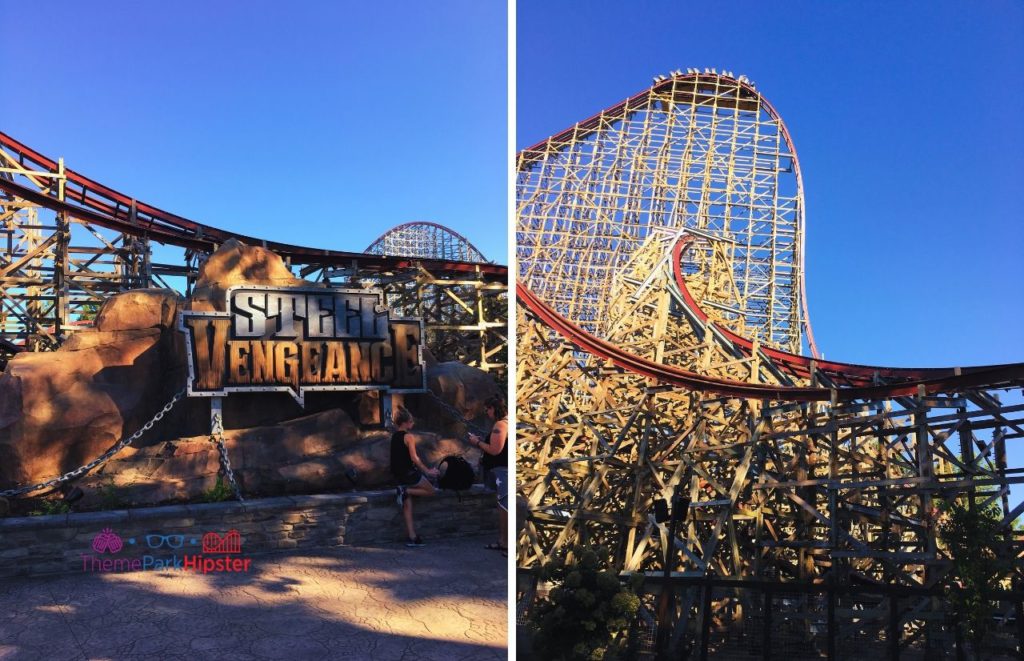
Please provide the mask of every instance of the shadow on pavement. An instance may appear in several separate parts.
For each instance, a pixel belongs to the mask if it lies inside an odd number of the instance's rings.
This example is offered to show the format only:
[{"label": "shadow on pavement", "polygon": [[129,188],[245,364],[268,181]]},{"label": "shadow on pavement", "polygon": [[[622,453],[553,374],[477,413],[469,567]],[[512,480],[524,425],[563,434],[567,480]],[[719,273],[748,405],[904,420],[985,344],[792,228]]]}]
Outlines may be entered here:
[{"label": "shadow on pavement", "polygon": [[505,659],[507,655],[506,558],[483,549],[484,537],[439,540],[424,548],[410,549],[403,546],[351,547],[248,556],[253,562],[249,573],[140,572],[120,574],[91,573],[6,581],[0,587],[0,660],[12,659],[347,659]]}]

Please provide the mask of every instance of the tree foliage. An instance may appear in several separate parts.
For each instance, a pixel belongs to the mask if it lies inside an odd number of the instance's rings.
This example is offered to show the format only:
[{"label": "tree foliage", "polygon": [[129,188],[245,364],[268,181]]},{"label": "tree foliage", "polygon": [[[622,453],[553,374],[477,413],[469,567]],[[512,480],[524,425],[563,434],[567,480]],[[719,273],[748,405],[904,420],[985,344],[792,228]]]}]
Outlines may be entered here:
[{"label": "tree foliage", "polygon": [[625,658],[626,634],[637,613],[640,602],[633,588],[622,585],[616,573],[602,566],[602,559],[609,555],[604,548],[582,550],[576,563],[554,562],[541,569],[540,578],[555,583],[546,599],[542,599],[531,613],[532,647],[536,658],[553,661],[601,660],[608,661]]},{"label": "tree foliage", "polygon": [[1004,529],[1001,525],[1002,511],[997,503],[984,507],[977,505],[973,514],[965,502],[952,501],[946,504],[938,527],[939,539],[952,560],[951,580],[948,591],[949,600],[958,621],[968,634],[977,653],[992,621],[994,592],[999,589],[1001,581],[1012,568],[1012,561],[1005,550]]},{"label": "tree foliage", "polygon": [[90,302],[81,306],[81,307],[78,313],[78,321],[89,321],[95,322],[97,316],[100,309],[100,305],[94,302]]}]

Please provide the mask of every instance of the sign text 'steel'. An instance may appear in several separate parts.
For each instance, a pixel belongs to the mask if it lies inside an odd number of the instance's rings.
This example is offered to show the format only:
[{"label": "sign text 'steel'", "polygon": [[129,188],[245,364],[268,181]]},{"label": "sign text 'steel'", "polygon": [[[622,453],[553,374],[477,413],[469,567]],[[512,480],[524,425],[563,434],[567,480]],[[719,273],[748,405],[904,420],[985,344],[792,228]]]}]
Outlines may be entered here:
[{"label": "sign text 'steel'", "polygon": [[179,327],[185,334],[189,360],[188,393],[192,396],[220,396],[239,391],[289,391],[302,404],[305,391],[381,389],[400,392],[421,391],[425,388],[421,346],[422,322],[416,319],[390,319],[380,290],[277,288],[254,286],[234,286],[227,291],[227,312],[182,312]]}]

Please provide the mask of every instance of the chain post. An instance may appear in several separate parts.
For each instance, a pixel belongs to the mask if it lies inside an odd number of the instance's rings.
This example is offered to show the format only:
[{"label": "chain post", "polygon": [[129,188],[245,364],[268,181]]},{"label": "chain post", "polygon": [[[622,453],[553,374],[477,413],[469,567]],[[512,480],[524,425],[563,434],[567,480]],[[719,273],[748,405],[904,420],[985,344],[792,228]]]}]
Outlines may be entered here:
[{"label": "chain post", "polygon": [[225,447],[223,432],[223,402],[221,397],[212,397],[211,402],[211,430],[210,439],[217,447],[223,472],[228,479],[236,498],[240,502],[244,502],[244,498],[238,485]]}]

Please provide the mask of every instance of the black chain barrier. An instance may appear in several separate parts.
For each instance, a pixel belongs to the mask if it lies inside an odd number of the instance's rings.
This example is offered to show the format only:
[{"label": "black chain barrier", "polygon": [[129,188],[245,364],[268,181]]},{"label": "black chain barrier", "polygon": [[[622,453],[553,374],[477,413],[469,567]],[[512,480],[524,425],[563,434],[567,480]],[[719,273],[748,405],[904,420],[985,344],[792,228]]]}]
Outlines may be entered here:
[{"label": "black chain barrier", "polygon": [[223,432],[223,425],[220,413],[213,416],[212,429],[210,439],[217,447],[219,453],[221,465],[224,473],[228,479],[237,500],[241,502],[245,500],[237,483],[225,446]]}]

